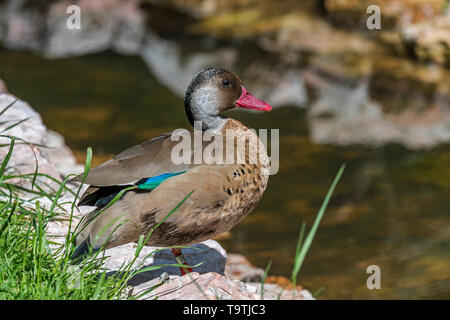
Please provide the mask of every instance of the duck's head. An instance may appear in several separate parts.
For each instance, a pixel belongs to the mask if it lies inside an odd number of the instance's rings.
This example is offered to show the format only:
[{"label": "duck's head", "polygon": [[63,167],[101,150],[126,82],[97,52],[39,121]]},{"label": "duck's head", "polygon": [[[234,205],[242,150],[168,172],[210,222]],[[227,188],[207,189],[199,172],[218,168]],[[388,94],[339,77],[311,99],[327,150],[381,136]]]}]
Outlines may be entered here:
[{"label": "duck's head", "polygon": [[193,126],[195,121],[201,121],[203,129],[209,129],[219,127],[224,122],[224,118],[220,116],[220,113],[236,107],[264,111],[269,111],[272,109],[270,105],[263,101],[256,98],[247,92],[240,79],[236,74],[219,67],[203,69],[190,83],[186,92],[184,104],[187,116]]}]

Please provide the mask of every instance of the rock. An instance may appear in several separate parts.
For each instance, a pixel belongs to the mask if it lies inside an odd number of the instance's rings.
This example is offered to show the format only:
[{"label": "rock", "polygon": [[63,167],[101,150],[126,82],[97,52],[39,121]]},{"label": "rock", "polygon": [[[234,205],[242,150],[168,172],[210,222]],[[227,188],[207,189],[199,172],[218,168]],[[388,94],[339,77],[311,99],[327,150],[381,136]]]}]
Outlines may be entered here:
[{"label": "rock", "polygon": [[305,290],[286,290],[276,284],[264,284],[263,296],[261,296],[262,283],[245,283],[238,280],[234,280],[213,272],[202,274],[194,272],[183,276],[169,276],[165,274],[158,278],[140,284],[130,289],[128,294],[146,300],[151,300],[155,299],[162,300],[279,300],[315,300],[309,291]]},{"label": "rock", "polygon": [[[82,173],[82,166],[76,164],[75,158],[70,150],[65,144],[62,136],[46,128],[39,114],[35,111],[25,102],[9,94],[0,94],[0,111],[9,105],[12,106],[0,116],[0,132],[13,124],[19,124],[1,133],[3,134],[17,137],[29,143],[25,144],[20,140],[16,140],[12,155],[6,168],[6,174],[29,174],[29,178],[20,178],[9,179],[8,182],[30,189],[37,162],[39,173],[52,177],[61,182],[68,173]],[[48,223],[47,232],[54,240],[62,242],[68,231],[68,222],[56,220]],[[24,206],[35,208],[35,201],[38,200],[41,208],[49,209],[52,204],[52,199],[44,197],[35,200],[35,195],[25,192],[20,196]],[[71,204],[74,200],[72,195],[64,190],[58,202],[61,207],[55,210],[64,210],[63,217],[68,217],[71,210]],[[60,184],[44,176],[38,176],[36,182],[43,190],[53,193],[50,187],[57,190]],[[3,160],[8,152],[9,147],[1,147],[0,152],[0,160]],[[10,144],[10,139],[1,137],[0,144]],[[81,216],[84,212],[74,210],[75,218]],[[27,201],[33,198],[32,202]]]},{"label": "rock", "polygon": [[249,262],[245,256],[238,254],[229,253],[227,256],[227,262],[225,270],[225,276],[228,278],[245,282],[248,288],[255,292],[259,295],[258,299],[271,300],[293,300],[314,300],[314,299],[309,291],[304,289],[300,286],[297,286],[293,293],[292,284],[289,279],[279,276],[272,276],[268,275],[265,280],[263,297],[261,297],[261,283],[264,273],[263,269],[255,267]]},{"label": "rock", "polygon": [[6,48],[16,50],[28,50],[37,51],[41,50],[45,36],[45,24],[41,23],[45,20],[46,5],[38,9],[32,6],[30,0],[18,0],[14,1],[5,1],[0,4],[0,19],[2,22],[2,30],[0,30],[2,35],[2,43]]},{"label": "rock", "polygon": [[436,96],[426,109],[418,108],[417,110],[410,107],[401,111],[393,112],[385,111],[380,104],[370,98],[368,81],[361,81],[355,86],[337,86],[325,87],[320,90],[318,99],[309,109],[309,121],[311,139],[316,143],[342,145],[359,144],[378,146],[388,143],[400,143],[411,149],[429,148],[450,141],[450,111],[447,97]]},{"label": "rock", "polygon": [[[29,145],[17,140],[14,147],[14,151],[6,169],[8,170],[23,174],[30,174],[35,172],[37,160],[39,167],[39,172],[53,177],[59,179],[65,177],[68,172],[72,173],[81,171],[81,167],[76,165],[75,158],[71,152],[64,143],[64,139],[58,134],[47,129],[43,123],[39,114],[35,111],[25,102],[21,100],[14,102],[17,98],[9,94],[0,94],[0,111],[12,103],[12,106],[5,112],[1,116],[0,130],[5,129],[14,124],[19,124],[3,132],[3,134],[17,137],[29,143]],[[0,158],[3,159],[8,152],[8,148],[0,148]],[[1,144],[10,144],[10,139],[4,138],[0,138]],[[48,183],[53,184],[49,179],[43,179]],[[29,184],[22,180],[24,186]]]},{"label": "rock", "polygon": [[401,44],[404,48],[404,52],[411,55],[421,61],[432,61],[441,65],[450,66],[450,12],[445,16],[437,17],[437,18],[420,23],[407,25],[400,30]]},{"label": "rock", "polygon": [[431,20],[441,13],[447,0],[429,0],[425,1],[409,0],[344,0],[325,0],[324,5],[329,17],[333,22],[352,27],[365,27],[366,19],[369,15],[365,12],[370,5],[377,5],[381,8],[382,29],[384,30],[398,27],[402,24],[421,21]]},{"label": "rock", "polygon": [[[202,274],[194,272],[180,277],[174,276],[170,277],[168,281],[164,283],[149,293],[139,298],[148,300],[152,299],[165,300],[225,300],[253,300],[261,298],[256,292],[256,289],[252,287],[251,288],[241,281],[229,279],[222,275],[213,272]],[[154,280],[153,282],[147,282],[133,288],[132,294],[135,296],[148,290],[156,284]]]},{"label": "rock", "polygon": [[349,27],[356,30],[370,32],[366,26],[366,21],[369,15],[366,11],[369,5],[378,5],[381,10],[381,28],[383,32],[374,31],[371,34],[394,49],[399,53],[420,61],[432,61],[442,65],[450,66],[450,54],[449,50],[450,40],[450,12],[444,10],[448,5],[448,1],[444,0],[419,1],[413,0],[365,0],[361,1],[345,0],[325,0],[324,6],[328,14],[327,18],[336,25]]},{"label": "rock", "polygon": [[48,145],[47,153],[49,158],[55,167],[56,171],[63,177],[76,173],[81,173],[83,169],[83,165],[77,164],[76,159],[69,147],[65,143],[64,139],[62,135],[54,131],[47,129],[46,135],[44,140],[47,147]]},{"label": "rock", "polygon": [[247,287],[254,287],[257,293],[260,297],[260,299],[267,300],[315,300],[311,293],[307,290],[303,289],[298,289],[294,290],[285,288],[273,283],[265,283],[263,289],[263,294],[261,297],[262,289],[261,283],[246,283]]},{"label": "rock", "polygon": [[235,254],[231,253],[227,255],[226,267],[225,270],[225,274],[228,278],[238,280],[245,282],[261,282],[262,278],[264,274],[264,270],[260,268],[255,267],[248,261],[246,257],[240,254]]},{"label": "rock", "polygon": [[[225,267],[227,256],[226,251],[221,247],[219,243],[213,240],[209,240],[189,246],[193,248],[183,248],[182,253],[187,263],[192,266],[202,263],[200,266],[193,268],[193,271],[201,274],[211,272],[215,272],[220,274],[224,274]],[[145,246],[132,267],[141,269],[152,266],[175,264],[177,263],[170,249],[163,249],[156,247]],[[123,263],[129,262],[133,259],[136,248],[136,243],[129,243],[124,245],[106,250],[105,255],[109,257],[105,261],[104,267],[109,270],[113,271],[117,271]],[[171,275],[180,275],[181,273],[178,267],[170,266],[164,266],[163,268],[144,272],[134,277],[129,283],[131,285],[138,285],[142,283],[156,278],[165,272]]]},{"label": "rock", "polygon": [[58,1],[50,6],[47,19],[48,40],[48,44],[44,50],[44,54],[53,57],[70,56],[102,51],[112,49],[124,54],[136,54],[140,48],[145,32],[144,20],[138,7],[140,2],[136,0],[129,1],[117,0],[100,0],[94,1],[82,0],[75,3],[80,7],[81,13],[81,27],[79,30],[66,28],[66,23],[68,15],[65,10],[69,5],[73,4],[72,1]]},{"label": "rock", "polygon": [[0,5],[0,15],[4,28],[2,41],[6,48],[16,50],[29,50],[41,53],[49,57],[63,57],[79,55],[103,51],[111,49],[123,54],[134,54],[138,53],[145,35],[145,23],[140,9],[138,0],[98,0],[94,1],[80,0],[75,4],[80,7],[81,17],[81,29],[69,29],[66,24],[70,15],[66,11],[69,5],[74,5],[73,1],[66,0],[56,1],[48,1],[38,7],[32,4],[30,0],[13,0]]},{"label": "rock", "polygon": [[3,93],[8,93],[7,87],[6,86],[3,80],[1,78],[0,80],[0,94]]}]

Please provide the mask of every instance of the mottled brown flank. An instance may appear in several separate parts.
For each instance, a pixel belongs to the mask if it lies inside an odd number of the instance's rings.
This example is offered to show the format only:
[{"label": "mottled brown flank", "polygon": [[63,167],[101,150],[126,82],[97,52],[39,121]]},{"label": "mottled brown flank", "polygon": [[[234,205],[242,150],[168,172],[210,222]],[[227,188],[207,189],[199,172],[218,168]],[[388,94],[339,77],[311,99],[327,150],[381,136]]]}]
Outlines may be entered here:
[{"label": "mottled brown flank", "polygon": [[[186,245],[203,241],[209,239],[230,229],[241,221],[248,213],[252,211],[259,201],[260,197],[249,197],[248,201],[241,201],[238,199],[231,197],[226,201],[213,203],[211,206],[197,207],[197,211],[189,213],[190,218],[194,219],[198,216],[205,214],[209,215],[213,215],[219,212],[228,212],[222,218],[212,219],[199,219],[206,222],[195,228],[187,228],[183,231],[178,223],[168,221],[164,222],[154,230],[147,244],[157,246]],[[146,236],[157,224],[154,217],[161,211],[156,209],[141,215],[141,228],[140,233]]]},{"label": "mottled brown flank", "polygon": [[[213,238],[216,235],[223,232],[218,226],[223,226],[234,225],[240,222],[237,217],[227,216],[222,219],[216,219],[206,224],[202,224],[199,228],[181,231],[178,224],[169,222],[164,222],[154,230],[147,243],[148,245],[159,246],[164,246],[187,245],[199,242]],[[141,228],[140,233],[147,236],[152,229],[156,226],[155,217],[159,210],[154,210],[147,213],[141,217],[141,221],[143,228]],[[209,213],[213,213],[216,209],[209,208]]]}]

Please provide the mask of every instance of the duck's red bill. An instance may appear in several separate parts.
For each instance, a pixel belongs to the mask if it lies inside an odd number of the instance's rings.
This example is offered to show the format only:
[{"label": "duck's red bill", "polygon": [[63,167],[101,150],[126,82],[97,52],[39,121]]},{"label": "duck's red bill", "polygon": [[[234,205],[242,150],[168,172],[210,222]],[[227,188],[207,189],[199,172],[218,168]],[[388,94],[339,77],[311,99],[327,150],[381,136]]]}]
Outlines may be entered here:
[{"label": "duck's red bill", "polygon": [[237,102],[236,101],[236,106],[238,107],[256,110],[263,111],[270,111],[273,109],[270,105],[263,101],[255,97],[246,91],[246,90],[242,85],[242,92],[241,96]]}]

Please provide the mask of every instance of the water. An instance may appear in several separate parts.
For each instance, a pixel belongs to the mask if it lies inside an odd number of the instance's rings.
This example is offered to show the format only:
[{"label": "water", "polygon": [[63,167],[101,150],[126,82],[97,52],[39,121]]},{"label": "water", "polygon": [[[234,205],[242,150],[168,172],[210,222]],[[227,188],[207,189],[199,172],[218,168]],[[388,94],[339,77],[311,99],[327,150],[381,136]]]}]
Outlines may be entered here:
[{"label": "water", "polygon": [[[280,169],[277,175],[270,177],[268,187],[260,204],[243,222],[232,230],[230,237],[219,241],[230,252],[242,253],[254,264],[263,268],[272,260],[271,274],[289,276],[292,270],[295,246],[302,220],[311,225],[330,185],[341,164],[346,163],[346,170],[333,196],[300,274],[299,283],[312,291],[324,287],[321,298],[333,299],[398,298],[450,298],[450,149],[450,144],[442,144],[427,150],[411,150],[399,144],[337,146],[329,144],[318,144],[311,139],[311,123],[305,110],[286,105],[268,113],[233,111],[228,114],[254,128],[280,128]],[[94,148],[94,162],[98,164],[114,154],[163,132],[189,125],[184,113],[182,100],[159,82],[139,57],[124,57],[109,52],[75,58],[49,60],[27,53],[0,51],[0,78],[4,79],[10,91],[31,104],[42,116],[47,127],[61,133],[81,162],[88,146]],[[380,266],[382,290],[368,290],[366,286],[366,267],[374,264]],[[404,100],[410,99],[405,93]]]}]

